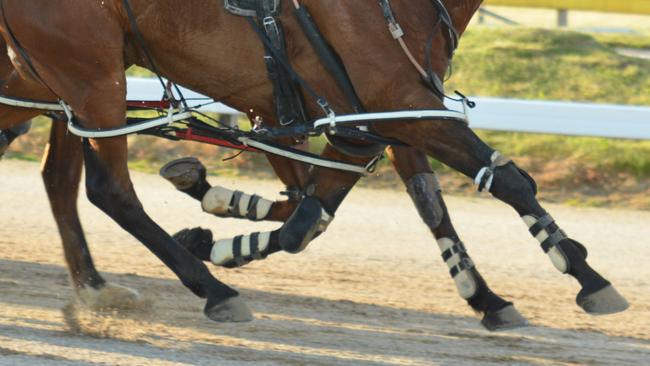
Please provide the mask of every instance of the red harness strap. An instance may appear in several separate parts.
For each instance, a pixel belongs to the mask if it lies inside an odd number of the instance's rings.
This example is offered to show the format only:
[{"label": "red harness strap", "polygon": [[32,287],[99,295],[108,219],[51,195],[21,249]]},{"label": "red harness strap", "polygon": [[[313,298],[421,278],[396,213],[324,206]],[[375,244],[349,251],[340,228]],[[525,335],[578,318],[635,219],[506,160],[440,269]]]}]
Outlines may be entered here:
[{"label": "red harness strap", "polygon": [[169,100],[161,100],[159,101],[126,101],[127,108],[142,109],[142,108],[151,109],[169,109],[171,104]]},{"label": "red harness strap", "polygon": [[183,131],[176,131],[175,134],[179,139],[199,142],[229,148],[248,151],[251,152],[261,152],[260,150],[246,146],[247,145],[233,143],[226,140],[215,138],[193,133],[192,128],[188,128]]}]

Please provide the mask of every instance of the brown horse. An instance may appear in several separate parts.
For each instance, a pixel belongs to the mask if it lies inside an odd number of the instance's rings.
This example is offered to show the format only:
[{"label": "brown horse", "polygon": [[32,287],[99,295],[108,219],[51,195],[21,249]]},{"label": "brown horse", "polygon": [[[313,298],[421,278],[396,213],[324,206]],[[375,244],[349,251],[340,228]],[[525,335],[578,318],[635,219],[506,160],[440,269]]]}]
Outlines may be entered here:
[{"label": "brown horse", "polygon": [[[71,0],[63,6],[43,0],[29,2],[3,0],[3,36],[13,50],[24,49],[27,54],[14,57],[17,68],[3,90],[6,95],[54,100],[56,95],[71,105],[80,124],[87,128],[109,128],[124,124],[125,67],[135,63],[146,67],[120,0],[92,3]],[[271,91],[262,62],[263,50],[245,20],[226,14],[218,3],[132,0],[142,34],[164,76],[242,110],[273,120]],[[530,179],[511,162],[499,158],[464,125],[444,120],[376,124],[374,129],[384,136],[398,139],[472,177],[490,172],[491,193],[515,208],[548,252],[557,268],[575,277],[583,287],[577,298],[586,311],[603,313],[623,310],[626,305],[610,284],[586,264],[586,251],[581,245],[565,236],[534,198],[535,188]],[[83,154],[87,173],[87,189],[90,200],[141,241],[172,269],[186,286],[196,294],[208,299],[205,311],[210,318],[221,321],[249,320],[250,313],[234,290],[216,280],[202,263],[180,246],[145,214],[133,191],[126,166],[126,141],[124,137],[86,140],[82,146],[77,140],[65,135],[65,128],[55,126],[52,137],[60,146],[50,146],[44,172],[50,181],[68,181],[79,175],[80,167],[65,167],[54,157],[71,149]],[[442,105],[420,81],[419,77],[386,31],[381,12],[375,2],[305,1],[328,40],[341,56],[362,101],[370,111],[405,109],[442,109]],[[346,111],[346,102],[309,48],[294,19],[287,15],[282,18],[288,37],[289,53],[296,69],[302,72],[310,83],[318,86],[338,111]],[[332,215],[360,176],[316,167],[298,187],[308,187],[309,198],[315,200]],[[436,25],[435,10],[427,0],[394,1],[394,8],[409,35],[407,41],[414,46],[426,44],[428,31]],[[481,1],[445,1],[456,27],[462,32]],[[4,107],[0,127],[5,128],[41,113]],[[63,236],[74,235],[70,242],[84,240],[75,234],[81,231],[78,222],[61,222]],[[368,159],[352,158],[328,147],[323,156],[364,164]],[[449,59],[435,53],[432,58],[434,71],[442,77]],[[81,286],[101,277],[96,272],[70,268],[72,272],[83,273]],[[215,46],[230,49],[227,59],[206,51]],[[52,91],[40,89],[40,96],[32,91],[40,78]],[[73,200],[59,202],[69,214],[75,210]],[[434,50],[444,48],[445,38],[440,34],[435,40]],[[38,76],[25,68],[26,56],[31,59]],[[425,47],[416,49],[415,56],[424,60]],[[312,115],[318,113],[318,106],[312,103],[308,106]],[[57,187],[67,190],[75,197],[77,187]],[[304,177],[299,167],[294,176],[297,182]],[[72,23],[67,16],[73,12],[80,21]],[[13,32],[21,47],[15,45],[9,30]],[[289,13],[290,4],[284,3],[284,15]],[[414,164],[416,172],[422,165]],[[65,139],[76,140],[60,144]]]}]

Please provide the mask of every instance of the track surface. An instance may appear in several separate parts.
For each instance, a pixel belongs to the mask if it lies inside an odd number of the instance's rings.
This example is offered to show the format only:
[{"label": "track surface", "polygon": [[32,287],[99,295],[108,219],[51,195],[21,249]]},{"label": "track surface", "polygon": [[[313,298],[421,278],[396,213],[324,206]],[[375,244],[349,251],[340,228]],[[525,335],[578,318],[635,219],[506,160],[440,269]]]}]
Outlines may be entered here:
[{"label": "track surface", "polygon": [[[550,206],[546,207],[570,235],[588,245],[591,264],[611,280],[633,305],[626,313],[598,318],[583,314],[573,301],[579,285],[555,271],[512,209],[491,199],[448,198],[452,216],[477,265],[495,291],[513,302],[534,326],[503,333],[489,333],[481,328],[477,318],[457,295],[429,232],[423,227],[406,193],[355,189],[328,231],[303,253],[295,256],[281,254],[238,270],[212,270],[220,279],[237,288],[257,315],[254,322],[246,324],[219,324],[208,321],[201,313],[203,302],[192,295],[142,246],[82,198],[79,205],[96,263],[110,281],[138,289],[152,304],[141,312],[129,316],[97,315],[81,310],[69,312],[83,334],[71,332],[61,310],[71,297],[58,236],[40,180],[37,164],[12,161],[0,162],[0,365],[477,365],[637,365],[650,364],[650,213]],[[217,238],[277,227],[273,224],[219,219],[202,214],[198,204],[174,191],[170,185],[154,175],[133,174],[136,188],[148,212],[168,231],[199,225],[213,229]],[[210,178],[212,182],[272,197],[281,189],[276,183]]]}]

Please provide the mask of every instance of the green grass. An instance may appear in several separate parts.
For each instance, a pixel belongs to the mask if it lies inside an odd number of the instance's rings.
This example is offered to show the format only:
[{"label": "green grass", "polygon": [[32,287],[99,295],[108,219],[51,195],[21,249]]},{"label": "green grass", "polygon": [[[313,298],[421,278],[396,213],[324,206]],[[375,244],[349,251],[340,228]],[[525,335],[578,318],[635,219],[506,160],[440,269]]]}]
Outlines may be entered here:
[{"label": "green grass", "polygon": [[621,34],[601,33],[597,33],[592,36],[599,42],[610,47],[615,47],[637,49],[646,49],[650,50],[650,36],[638,34]]},{"label": "green grass", "polygon": [[448,83],[448,90],[460,89],[468,95],[499,96],[527,99],[582,101],[650,105],[650,61],[621,56],[611,47],[586,34],[567,31],[521,28],[495,28],[475,27],[464,35],[454,63],[455,73]]}]

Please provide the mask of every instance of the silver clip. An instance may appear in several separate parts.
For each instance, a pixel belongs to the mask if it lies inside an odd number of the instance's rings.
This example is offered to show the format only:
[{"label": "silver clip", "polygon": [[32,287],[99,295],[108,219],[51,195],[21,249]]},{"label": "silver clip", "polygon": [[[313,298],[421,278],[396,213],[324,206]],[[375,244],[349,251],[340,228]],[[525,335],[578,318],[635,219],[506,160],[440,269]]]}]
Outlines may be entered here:
[{"label": "silver clip", "polygon": [[399,24],[397,23],[389,23],[389,29],[394,39],[398,39],[403,37],[405,34],[403,30]]},{"label": "silver clip", "polygon": [[60,104],[64,112],[68,119],[68,122],[71,123],[73,122],[73,114],[70,108],[63,100],[59,100],[59,104]]}]

